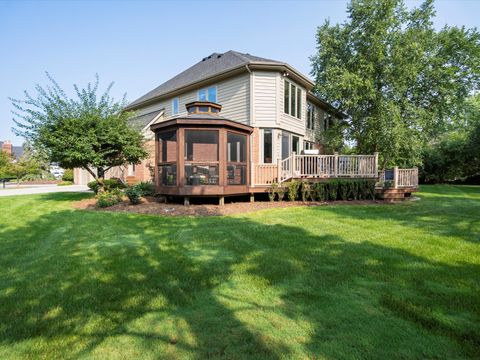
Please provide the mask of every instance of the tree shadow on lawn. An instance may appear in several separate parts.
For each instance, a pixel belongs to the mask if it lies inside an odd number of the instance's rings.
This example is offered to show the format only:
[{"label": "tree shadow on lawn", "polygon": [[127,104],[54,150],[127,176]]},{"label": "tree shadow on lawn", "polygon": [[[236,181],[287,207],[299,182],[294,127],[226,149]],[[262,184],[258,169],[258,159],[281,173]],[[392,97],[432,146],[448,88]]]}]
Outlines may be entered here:
[{"label": "tree shadow on lawn", "polygon": [[45,357],[129,357],[271,358],[311,356],[340,357],[389,357],[407,352],[405,356],[428,357],[479,355],[479,293],[478,282],[479,268],[468,264],[452,267],[415,256],[403,251],[373,244],[369,242],[353,243],[332,234],[314,235],[299,227],[263,224],[247,218],[171,218],[65,210],[50,213],[16,230],[0,231],[0,247],[11,251],[0,250],[0,348],[15,345],[27,340],[42,339],[42,348],[25,348],[21,356],[41,355]]}]

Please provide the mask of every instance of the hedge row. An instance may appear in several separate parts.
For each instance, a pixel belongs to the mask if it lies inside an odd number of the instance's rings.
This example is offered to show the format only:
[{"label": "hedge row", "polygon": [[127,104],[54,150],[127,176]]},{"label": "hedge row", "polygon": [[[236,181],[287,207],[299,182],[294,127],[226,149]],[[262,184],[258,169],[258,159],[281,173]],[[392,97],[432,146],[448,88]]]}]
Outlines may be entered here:
[{"label": "hedge row", "polygon": [[282,201],[287,193],[289,201],[301,200],[304,201],[325,201],[348,200],[375,200],[375,185],[376,181],[372,179],[332,179],[315,183],[311,183],[304,181],[293,180],[285,184],[285,186],[280,186],[274,183],[269,191],[269,197],[271,201],[277,200]]}]

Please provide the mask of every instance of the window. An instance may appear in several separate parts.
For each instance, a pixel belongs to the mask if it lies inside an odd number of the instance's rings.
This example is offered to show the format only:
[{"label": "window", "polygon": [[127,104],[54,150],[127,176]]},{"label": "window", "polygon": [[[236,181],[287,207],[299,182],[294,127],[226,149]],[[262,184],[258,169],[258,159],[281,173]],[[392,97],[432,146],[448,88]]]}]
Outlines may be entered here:
[{"label": "window", "polygon": [[247,162],[246,145],[247,139],[245,135],[229,132],[227,134],[227,185],[245,185],[247,182]]},{"label": "window", "polygon": [[270,129],[264,129],[263,132],[263,163],[272,163],[273,161],[273,131]]},{"label": "window", "polygon": [[159,148],[158,152],[159,165],[158,167],[160,184],[163,186],[171,186],[176,185],[177,181],[177,142],[176,131],[170,131],[166,132],[160,133],[158,135]]},{"label": "window", "polygon": [[218,149],[219,138],[218,131],[206,130],[185,130],[185,185],[217,185],[219,177],[218,160],[219,160]]},{"label": "window", "polygon": [[174,98],[172,101],[172,115],[175,115],[179,113],[179,98]]},{"label": "window", "polygon": [[281,138],[282,144],[282,159],[285,159],[290,156],[290,135],[288,132],[282,131],[282,140]]},{"label": "window", "polygon": [[315,108],[312,104],[308,103],[307,104],[307,114],[306,125],[307,129],[312,130],[316,129],[315,128]]},{"label": "window", "polygon": [[302,92],[300,88],[286,80],[284,80],[284,112],[289,115],[294,116],[300,119],[301,118],[302,100]]},{"label": "window", "polygon": [[297,108],[296,117],[300,119],[301,119],[302,100],[301,97],[301,89],[299,88],[297,88]]},{"label": "window", "polygon": [[208,101],[216,103],[217,101],[217,87],[215,86],[211,86],[213,87],[205,88],[198,90],[198,100],[201,101]]},{"label": "window", "polygon": [[296,152],[296,154],[299,154],[300,152],[300,140],[298,136],[296,136],[292,135],[292,152]]},{"label": "window", "polygon": [[327,130],[329,127],[332,119],[332,115],[326,112],[324,114],[324,130]]},{"label": "window", "polygon": [[304,141],[304,150],[315,150],[315,144],[312,142],[308,141]]}]

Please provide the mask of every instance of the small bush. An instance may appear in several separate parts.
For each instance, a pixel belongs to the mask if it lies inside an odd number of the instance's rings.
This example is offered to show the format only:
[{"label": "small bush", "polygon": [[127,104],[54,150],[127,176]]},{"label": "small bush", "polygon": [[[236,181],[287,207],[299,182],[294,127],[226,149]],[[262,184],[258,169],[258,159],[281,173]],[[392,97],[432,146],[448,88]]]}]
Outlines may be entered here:
[{"label": "small bush", "polygon": [[97,181],[93,180],[95,181],[88,182],[87,184],[88,188],[90,188],[95,194],[99,194],[98,193],[100,187]]},{"label": "small bush", "polygon": [[142,196],[142,190],[140,186],[135,185],[133,186],[127,187],[124,192],[125,194],[128,198],[131,204],[135,205],[139,203]]},{"label": "small bush", "polygon": [[338,180],[332,180],[327,183],[327,187],[328,191],[327,190],[328,198],[329,200],[333,201],[337,200],[338,186]]},{"label": "small bush", "polygon": [[338,182],[338,192],[337,196],[339,200],[344,200],[342,201],[348,200],[350,187],[350,182],[348,181],[342,181],[342,180]]},{"label": "small bush", "polygon": [[[125,184],[122,183],[120,179],[112,178],[113,179],[109,179],[103,180],[104,186],[104,191],[106,192],[110,192],[115,189],[122,189],[126,188]],[[100,189],[100,186],[98,182],[94,180],[90,182],[86,185],[97,195]]]},{"label": "small bush", "polygon": [[139,196],[153,196],[155,193],[155,187],[153,183],[149,181],[143,181],[133,185],[140,191],[141,195]]},{"label": "small bush", "polygon": [[74,180],[73,170],[71,169],[66,169],[62,177],[62,181],[67,182],[73,182]]},{"label": "small bush", "polygon": [[324,182],[317,182],[313,187],[313,191],[315,199],[316,200],[322,202],[326,200],[326,187]]},{"label": "small bush", "polygon": [[276,191],[278,197],[278,201],[283,201],[285,194],[285,188],[280,185],[279,185]]},{"label": "small bush", "polygon": [[97,195],[97,206],[103,208],[107,207],[112,206],[122,201],[123,192],[119,189],[114,189],[108,192],[102,192]]},{"label": "small bush", "polygon": [[309,200],[309,199],[313,201],[314,200],[314,196],[312,188],[312,185],[308,182],[305,181],[301,183],[301,189],[302,201],[305,202]]},{"label": "small bush", "polygon": [[295,201],[298,197],[298,192],[301,184],[302,183],[296,180],[293,180],[287,183],[288,199],[291,201]]},{"label": "small bush", "polygon": [[277,193],[278,187],[278,183],[274,182],[273,182],[268,190],[268,195],[269,199],[271,202],[275,201],[275,198]]}]

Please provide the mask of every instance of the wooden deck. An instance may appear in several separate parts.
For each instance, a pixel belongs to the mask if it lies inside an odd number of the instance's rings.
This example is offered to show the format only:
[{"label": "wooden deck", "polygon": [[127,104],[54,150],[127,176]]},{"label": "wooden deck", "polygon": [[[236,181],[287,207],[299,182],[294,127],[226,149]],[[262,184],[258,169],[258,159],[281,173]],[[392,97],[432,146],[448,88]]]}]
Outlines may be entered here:
[{"label": "wooden deck", "polygon": [[293,179],[307,180],[313,182],[329,179],[352,178],[373,179],[377,180],[376,191],[384,194],[385,199],[394,201],[410,196],[413,192],[418,191],[418,168],[402,169],[395,167],[390,170],[378,171],[378,153],[371,155],[298,155],[294,153],[289,157],[274,164],[253,164],[252,169],[252,181],[251,192],[264,192],[274,183],[280,184]]}]

